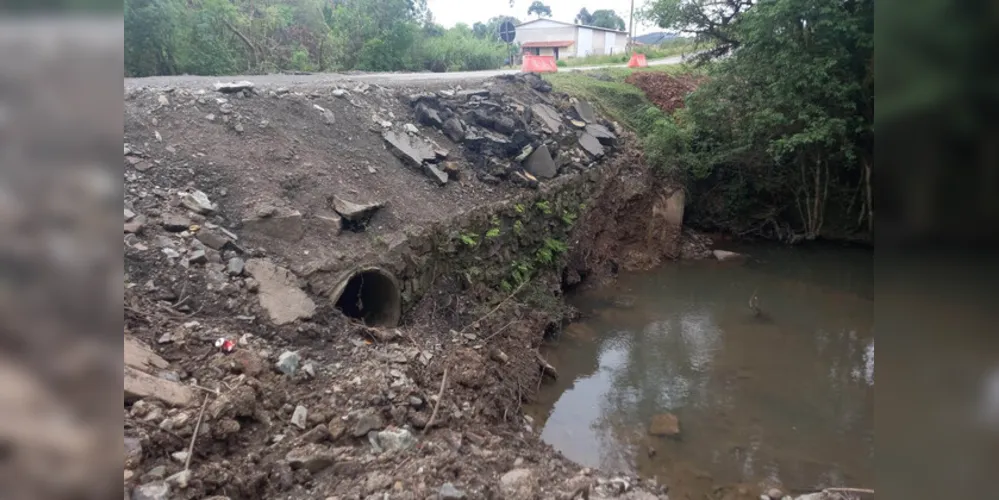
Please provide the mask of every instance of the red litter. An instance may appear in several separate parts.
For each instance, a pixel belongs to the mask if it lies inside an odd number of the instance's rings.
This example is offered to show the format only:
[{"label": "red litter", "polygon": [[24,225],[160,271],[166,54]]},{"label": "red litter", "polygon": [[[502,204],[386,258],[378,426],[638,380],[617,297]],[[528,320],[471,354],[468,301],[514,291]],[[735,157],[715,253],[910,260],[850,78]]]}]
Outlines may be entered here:
[{"label": "red litter", "polygon": [[236,345],[236,342],[232,340],[224,338],[220,338],[215,342],[215,346],[225,353],[231,353],[234,349]]}]

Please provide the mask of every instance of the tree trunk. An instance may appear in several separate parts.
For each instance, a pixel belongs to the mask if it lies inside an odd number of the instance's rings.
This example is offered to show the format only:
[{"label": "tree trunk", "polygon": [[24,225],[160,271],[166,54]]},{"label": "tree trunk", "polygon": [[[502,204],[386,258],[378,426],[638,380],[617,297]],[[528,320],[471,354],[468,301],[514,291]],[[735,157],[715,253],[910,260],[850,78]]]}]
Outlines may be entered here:
[{"label": "tree trunk", "polygon": [[253,43],[233,25],[226,19],[223,19],[224,24],[248,47],[251,55],[252,70],[258,67],[257,51]]},{"label": "tree trunk", "polygon": [[871,163],[869,159],[864,158],[866,192],[868,227],[869,236],[873,239],[874,231],[874,218],[873,199],[871,181]]}]

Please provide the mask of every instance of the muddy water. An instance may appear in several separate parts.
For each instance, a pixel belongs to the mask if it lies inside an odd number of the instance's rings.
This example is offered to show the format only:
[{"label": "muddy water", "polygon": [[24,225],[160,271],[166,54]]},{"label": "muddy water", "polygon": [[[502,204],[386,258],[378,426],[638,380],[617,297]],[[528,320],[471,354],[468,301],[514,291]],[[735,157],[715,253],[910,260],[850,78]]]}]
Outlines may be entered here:
[{"label": "muddy water", "polygon": [[[860,249],[821,247],[794,250],[781,247],[742,248],[753,257],[743,264],[701,262],[672,264],[652,272],[621,276],[615,285],[570,298],[587,318],[570,326],[544,353],[561,374],[559,381],[543,389],[532,412],[543,427],[542,438],[570,458],[585,465],[654,476],[671,487],[671,499],[703,499],[718,485],[741,484],[799,490],[835,485],[872,485],[874,445],[873,414],[874,380],[873,277],[872,252]],[[667,412],[679,417],[680,438],[649,436],[650,419]],[[756,292],[762,313],[755,317],[747,301]]]}]

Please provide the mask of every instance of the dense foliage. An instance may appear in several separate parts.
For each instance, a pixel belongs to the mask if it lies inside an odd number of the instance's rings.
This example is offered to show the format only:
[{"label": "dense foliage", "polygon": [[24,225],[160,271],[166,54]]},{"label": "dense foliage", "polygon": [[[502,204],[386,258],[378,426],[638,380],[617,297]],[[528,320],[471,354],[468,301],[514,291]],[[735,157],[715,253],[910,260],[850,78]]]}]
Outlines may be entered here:
[{"label": "dense foliage", "polygon": [[535,15],[539,18],[544,17],[552,17],[552,12],[550,7],[539,0],[534,0],[529,7],[527,13],[529,15]]},{"label": "dense foliage", "polygon": [[591,14],[586,8],[582,8],[577,14],[574,20],[578,24],[601,27],[623,31],[625,28],[625,22],[614,10],[606,9],[600,9],[595,11]]},{"label": "dense foliage", "polygon": [[688,97],[685,110],[657,119],[647,140],[661,166],[671,174],[686,177],[691,193],[690,220],[702,226],[787,240],[833,237],[869,236],[873,231],[873,200],[870,181],[873,158],[873,0],[769,0],[756,2],[725,0],[732,9],[712,11],[714,18],[697,25],[705,0],[658,0],[650,10],[662,27],[687,29],[712,38],[730,55],[707,66],[708,80]]},{"label": "dense foliage", "polygon": [[124,0],[125,76],[185,74],[211,75],[289,71],[371,70],[422,70],[439,71],[489,69],[500,67],[508,56],[507,46],[498,40],[496,29],[505,18],[491,18],[487,24],[477,23],[474,29],[463,24],[447,30],[434,22],[424,0]]}]

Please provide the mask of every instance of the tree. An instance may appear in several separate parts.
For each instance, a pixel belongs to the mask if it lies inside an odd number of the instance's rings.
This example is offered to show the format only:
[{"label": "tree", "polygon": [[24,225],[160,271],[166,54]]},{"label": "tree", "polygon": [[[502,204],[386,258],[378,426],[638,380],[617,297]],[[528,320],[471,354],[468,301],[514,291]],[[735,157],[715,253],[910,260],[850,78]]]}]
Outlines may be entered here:
[{"label": "tree", "polygon": [[[675,123],[682,129],[674,156],[691,179],[692,216],[702,224],[746,234],[763,234],[789,240],[817,238],[831,231],[840,235],[872,230],[873,212],[870,181],[873,158],[873,0],[767,0],[726,19],[700,18],[701,24],[686,27],[706,34],[725,26],[721,36],[736,43],[739,49],[710,68],[710,78],[687,99],[686,107]],[[721,194],[724,200],[709,201],[708,192]]]},{"label": "tree", "polygon": [[585,25],[593,25],[593,17],[586,8],[581,8],[579,12],[574,19],[574,23]]},{"label": "tree", "polygon": [[703,40],[710,41],[714,46],[701,54],[701,61],[729,53],[740,45],[736,31],[736,27],[743,14],[749,10],[756,4],[758,0],[651,0],[639,13],[640,17],[655,24],[661,28],[693,34]]},{"label": "tree", "polygon": [[590,24],[594,26],[617,30],[621,31],[625,30],[625,21],[612,10],[608,9],[600,9],[602,10],[597,10],[592,13]]},{"label": "tree", "polygon": [[529,7],[527,11],[528,15],[536,14],[538,18],[545,17],[551,17],[552,13],[550,7],[546,5],[539,0],[534,0],[532,4]]},{"label": "tree", "polygon": [[515,25],[520,24],[519,20],[510,16],[497,16],[490,18],[486,23],[477,22],[472,26],[473,35],[477,38],[489,40],[499,40],[499,28],[504,22],[508,21]]}]

